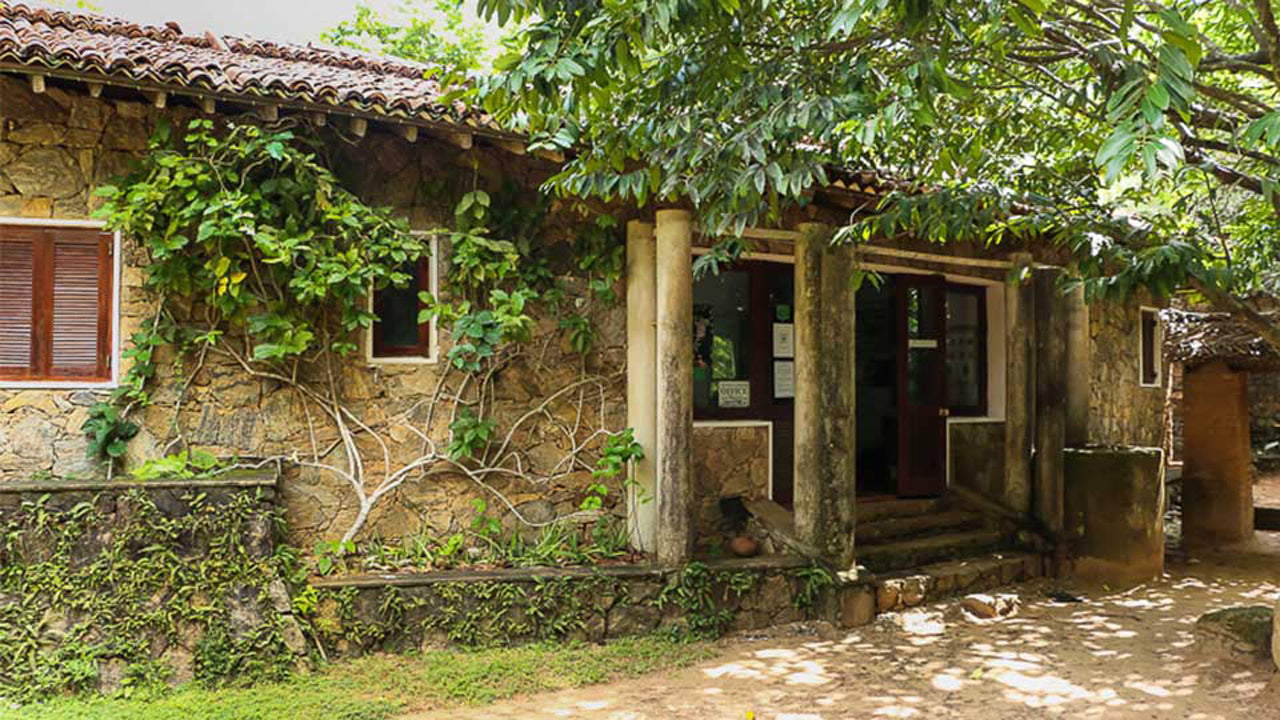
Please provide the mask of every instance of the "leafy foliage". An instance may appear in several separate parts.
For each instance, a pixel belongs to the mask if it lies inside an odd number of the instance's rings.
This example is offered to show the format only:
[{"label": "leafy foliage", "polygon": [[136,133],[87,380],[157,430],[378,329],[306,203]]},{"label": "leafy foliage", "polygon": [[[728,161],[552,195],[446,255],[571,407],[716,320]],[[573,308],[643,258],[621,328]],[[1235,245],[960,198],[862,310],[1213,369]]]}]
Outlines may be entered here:
[{"label": "leafy foliage", "polygon": [[[1280,289],[1274,265],[1280,170],[1280,112],[1275,103],[1280,32],[1269,3],[1209,3],[1186,1],[1088,3],[1075,0],[1001,0],[979,3],[914,2],[907,0],[649,0],[581,3],[562,0],[480,0],[485,17],[528,23],[520,48],[499,59],[497,72],[472,93],[503,120],[532,134],[539,145],[577,150],[549,186],[563,195],[690,201],[713,234],[733,236],[749,225],[768,225],[845,169],[879,171],[901,188],[881,205],[891,218],[852,218],[845,241],[915,231],[935,242],[1040,238],[1063,243],[1078,257],[1077,271],[1095,297],[1145,288],[1160,294],[1188,284],[1280,345],[1280,330],[1235,296]],[[710,264],[741,250],[732,240],[725,253],[704,258]]]},{"label": "leafy foliage", "polygon": [[322,33],[324,42],[361,51],[397,57],[438,67],[441,74],[447,76],[479,69],[488,48],[486,26],[464,15],[462,4],[445,0],[402,0],[390,17],[366,3],[356,5],[354,18],[343,21]]},{"label": "leafy foliage", "polygon": [[226,332],[243,338],[251,348],[249,360],[283,366],[330,351],[346,356],[356,348],[350,334],[374,322],[363,301],[370,287],[402,286],[410,279],[402,268],[427,252],[427,244],[384,210],[371,209],[339,185],[335,177],[293,132],[232,124],[219,133],[212,120],[194,118],[180,142],[171,142],[167,128],[160,129],[140,169],[118,186],[103,186],[96,191],[107,200],[98,214],[111,226],[143,241],[152,259],[146,270],[150,287],[202,309],[210,322],[200,341],[214,345]]}]

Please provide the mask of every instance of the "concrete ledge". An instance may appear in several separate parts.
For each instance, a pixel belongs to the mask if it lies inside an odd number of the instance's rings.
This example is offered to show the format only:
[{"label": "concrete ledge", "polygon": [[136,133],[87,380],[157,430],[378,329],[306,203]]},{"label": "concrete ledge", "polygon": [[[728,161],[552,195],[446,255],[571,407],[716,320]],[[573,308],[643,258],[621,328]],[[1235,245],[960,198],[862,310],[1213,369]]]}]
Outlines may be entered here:
[{"label": "concrete ledge", "polygon": [[125,491],[133,489],[153,490],[164,489],[187,489],[277,487],[279,476],[275,471],[246,470],[229,472],[215,477],[144,481],[134,480],[112,480],[68,481],[52,480],[10,483],[0,483],[0,494],[58,493],[63,492]]},{"label": "concrete ledge", "polygon": [[[557,567],[498,568],[483,570],[444,570],[428,572],[388,573],[364,573],[314,579],[308,584],[320,589],[399,587],[414,587],[448,583],[491,582],[533,582],[551,579],[605,577],[631,579],[638,578],[659,579],[679,569],[672,566],[621,564],[615,565]],[[796,569],[812,564],[803,557],[792,555],[769,555],[752,558],[736,558],[699,561],[710,570],[720,572],[776,570]]]}]

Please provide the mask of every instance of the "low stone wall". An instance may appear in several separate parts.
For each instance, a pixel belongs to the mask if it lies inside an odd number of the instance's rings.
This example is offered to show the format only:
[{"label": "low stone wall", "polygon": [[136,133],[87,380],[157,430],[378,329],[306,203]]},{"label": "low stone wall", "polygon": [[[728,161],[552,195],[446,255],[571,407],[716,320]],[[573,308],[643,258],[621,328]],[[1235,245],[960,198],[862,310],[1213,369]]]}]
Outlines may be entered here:
[{"label": "low stone wall", "polygon": [[333,653],[349,655],[382,650],[404,650],[445,645],[484,646],[543,640],[599,641],[620,636],[667,632],[680,637],[714,637],[729,631],[755,629],[809,619],[825,619],[850,625],[868,622],[874,615],[874,591],[865,585],[837,589],[832,576],[797,557],[774,556],[758,558],[695,563],[678,570],[635,565],[591,568],[542,568],[439,572],[414,575],[367,575],[313,580],[316,636]]},{"label": "low stone wall", "polygon": [[770,498],[771,430],[768,425],[694,425],[692,442],[694,492],[693,527],[696,545],[702,549],[719,549],[727,554],[727,543],[739,530],[720,508],[720,499],[739,496],[747,501]]},{"label": "low stone wall", "polygon": [[276,547],[281,517],[275,505],[275,478],[238,476],[219,479],[148,483],[28,483],[0,486],[0,702],[32,700],[68,692],[98,691],[109,694],[124,688],[249,675],[262,679],[283,676],[308,648],[283,579],[291,566],[290,554]]},{"label": "low stone wall", "polygon": [[1135,583],[1149,580],[1162,574],[1164,567],[1165,536],[1163,523],[1164,493],[1163,453],[1157,448],[1098,447],[1094,448],[1070,448],[1065,451],[1065,530],[1071,573],[1080,577],[1112,583]]}]

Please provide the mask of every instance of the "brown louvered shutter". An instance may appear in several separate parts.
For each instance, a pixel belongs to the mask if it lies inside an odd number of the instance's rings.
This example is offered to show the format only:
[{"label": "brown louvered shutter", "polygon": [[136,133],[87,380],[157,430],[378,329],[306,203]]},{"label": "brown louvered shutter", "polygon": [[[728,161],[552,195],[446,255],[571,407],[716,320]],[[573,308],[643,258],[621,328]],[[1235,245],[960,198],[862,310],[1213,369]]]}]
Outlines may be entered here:
[{"label": "brown louvered shutter", "polygon": [[111,375],[112,236],[95,230],[68,228],[45,228],[0,225],[0,246],[6,249],[0,256],[0,336],[0,378],[27,380],[109,380]]},{"label": "brown louvered shutter", "polygon": [[32,366],[33,333],[33,240],[29,237],[7,237],[0,234],[0,375],[11,377],[26,376]]},{"label": "brown louvered shutter", "polygon": [[92,232],[54,233],[52,247],[53,276],[52,283],[51,354],[50,367],[52,376],[79,377],[88,376],[102,378],[108,374],[109,316],[101,312],[110,307],[110,295],[104,295],[104,289],[109,290],[109,274],[103,271],[110,267],[107,244],[101,234]]}]

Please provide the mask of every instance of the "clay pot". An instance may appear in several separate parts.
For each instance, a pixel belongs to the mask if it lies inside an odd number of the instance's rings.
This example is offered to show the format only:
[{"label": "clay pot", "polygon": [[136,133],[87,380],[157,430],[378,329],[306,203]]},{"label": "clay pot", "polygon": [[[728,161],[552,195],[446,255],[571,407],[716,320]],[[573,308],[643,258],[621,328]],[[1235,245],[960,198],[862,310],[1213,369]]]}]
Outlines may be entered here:
[{"label": "clay pot", "polygon": [[743,535],[735,537],[729,542],[729,548],[736,556],[744,558],[753,557],[759,553],[760,546],[757,540],[750,536]]}]

